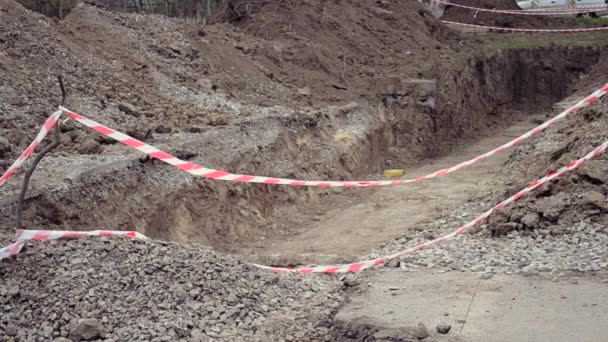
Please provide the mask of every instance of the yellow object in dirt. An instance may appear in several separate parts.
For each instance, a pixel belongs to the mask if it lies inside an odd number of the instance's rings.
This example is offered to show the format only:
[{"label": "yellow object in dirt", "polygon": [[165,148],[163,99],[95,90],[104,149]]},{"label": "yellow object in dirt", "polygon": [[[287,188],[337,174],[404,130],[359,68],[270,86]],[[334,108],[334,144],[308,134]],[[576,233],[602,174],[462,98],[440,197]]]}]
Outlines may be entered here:
[{"label": "yellow object in dirt", "polygon": [[384,176],[388,178],[396,178],[401,177],[405,174],[405,170],[403,169],[396,169],[392,170],[385,170],[384,172]]}]

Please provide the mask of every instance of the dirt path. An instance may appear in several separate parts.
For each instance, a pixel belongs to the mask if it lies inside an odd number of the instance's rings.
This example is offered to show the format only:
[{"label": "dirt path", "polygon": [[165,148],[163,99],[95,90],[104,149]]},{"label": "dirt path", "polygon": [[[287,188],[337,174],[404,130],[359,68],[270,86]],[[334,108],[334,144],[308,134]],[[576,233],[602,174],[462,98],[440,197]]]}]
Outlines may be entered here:
[{"label": "dirt path", "polygon": [[[372,249],[403,234],[407,230],[421,221],[434,218],[442,211],[454,206],[470,197],[473,192],[484,191],[477,186],[480,180],[489,178],[498,172],[508,157],[506,153],[491,158],[462,172],[453,173],[449,176],[403,186],[381,188],[364,201],[343,209],[333,209],[320,218],[318,222],[307,231],[284,242],[280,242],[268,249],[267,254],[293,255],[298,254],[333,255],[344,258],[358,257],[367,253]],[[506,142],[534,127],[533,119],[542,117],[536,116],[523,119],[489,137],[484,138],[465,147],[456,149],[453,153],[414,169],[407,170],[407,178],[418,176],[451,166],[474,157]]]}]

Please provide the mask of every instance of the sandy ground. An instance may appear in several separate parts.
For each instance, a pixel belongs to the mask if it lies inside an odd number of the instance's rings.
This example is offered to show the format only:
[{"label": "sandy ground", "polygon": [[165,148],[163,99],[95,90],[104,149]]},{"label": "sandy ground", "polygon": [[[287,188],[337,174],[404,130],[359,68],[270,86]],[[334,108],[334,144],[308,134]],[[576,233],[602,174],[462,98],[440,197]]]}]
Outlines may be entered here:
[{"label": "sandy ground", "polygon": [[[266,254],[310,254],[335,255],[345,258],[351,258],[364,255],[374,248],[403,234],[412,227],[421,222],[438,216],[441,212],[466,200],[473,194],[482,194],[486,189],[478,187],[480,180],[490,178],[498,173],[509,156],[508,153],[497,155],[467,169],[444,177],[397,187],[387,187],[380,189],[362,201],[358,201],[345,209],[336,209],[319,218],[319,222],[305,232],[278,244],[270,249]],[[466,145],[443,157],[428,162],[417,168],[406,170],[408,178],[416,177],[436,171],[475,157],[511,140],[535,126],[533,119],[543,119],[542,115],[524,117],[511,126],[492,135]]]}]

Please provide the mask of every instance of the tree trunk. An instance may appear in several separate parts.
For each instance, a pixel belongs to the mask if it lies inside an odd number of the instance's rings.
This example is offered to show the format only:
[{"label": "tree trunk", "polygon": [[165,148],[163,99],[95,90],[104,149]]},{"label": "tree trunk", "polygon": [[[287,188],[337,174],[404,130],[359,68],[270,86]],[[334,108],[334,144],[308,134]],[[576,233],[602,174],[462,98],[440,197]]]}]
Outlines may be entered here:
[{"label": "tree trunk", "polygon": [[211,1],[213,0],[206,0],[206,8],[204,20],[203,25],[206,25],[208,21],[212,14],[211,11],[212,13]]},{"label": "tree trunk", "polygon": [[203,12],[202,1],[204,0],[195,0],[194,4],[195,8],[194,13],[194,22],[198,23],[202,21],[203,19]]}]

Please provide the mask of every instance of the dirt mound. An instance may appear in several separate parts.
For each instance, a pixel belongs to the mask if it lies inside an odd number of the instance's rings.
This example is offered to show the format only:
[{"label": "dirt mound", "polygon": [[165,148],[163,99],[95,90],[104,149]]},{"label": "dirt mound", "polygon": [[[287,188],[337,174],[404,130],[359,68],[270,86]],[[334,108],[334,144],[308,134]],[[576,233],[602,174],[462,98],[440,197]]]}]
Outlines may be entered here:
[{"label": "dirt mound", "polygon": [[[514,230],[541,235],[560,235],[565,233],[572,234],[577,231],[573,229],[582,222],[588,224],[605,222],[608,217],[608,157],[605,153],[587,163],[574,171],[544,186],[516,204],[498,212],[491,217],[488,226],[495,235],[502,235]],[[507,167],[507,171],[514,175],[522,176],[513,179],[530,179],[537,175],[546,174],[583,156],[605,141],[606,137],[605,133],[608,128],[608,112],[604,104],[585,109],[578,114],[574,122],[543,139],[521,148],[513,156]],[[513,189],[522,187],[524,183],[516,182],[508,193],[513,193]]]},{"label": "dirt mound", "polygon": [[[505,14],[480,11],[447,5],[442,19],[450,21],[488,26],[511,28],[540,28],[545,29],[568,28],[575,28],[576,22],[574,16],[568,17],[545,16],[529,15]],[[519,10],[515,0],[506,1],[502,0],[487,1],[483,0],[452,0],[453,3],[474,7],[486,9],[513,10]]]},{"label": "dirt mound", "polygon": [[69,341],[91,340],[204,341],[211,339],[226,341],[277,341],[282,339],[302,341],[330,341],[334,329],[328,326],[332,314],[342,300],[340,284],[328,278],[323,279],[263,271],[226,256],[221,256],[205,248],[179,246],[169,243],[130,240],[117,238],[84,238],[75,240],[32,242],[27,245],[28,250],[12,260],[3,260],[0,270],[0,300],[2,316],[0,320],[0,339]]},{"label": "dirt mound", "polygon": [[[381,153],[394,138],[388,133],[380,138],[376,132],[385,118],[378,106],[383,89],[382,83],[388,76],[406,80],[435,70],[433,61],[450,60],[466,43],[460,44],[456,35],[445,30],[418,2],[379,3],[373,2],[340,4],[330,3],[319,8],[306,1],[260,2],[247,18],[202,27],[167,17],[114,13],[83,3],[60,22],[27,10],[13,0],[0,0],[0,69],[22,72],[0,72],[0,128],[3,170],[29,142],[47,114],[59,104],[59,91],[54,76],[62,73],[69,91],[67,106],[140,139],[178,149],[177,153],[197,162],[241,172],[308,178],[350,178],[364,175],[386,163]],[[291,203],[326,196],[326,192],[273,191],[259,187],[253,189],[216,183],[192,185],[192,178],[183,179],[146,160],[119,161],[125,152],[110,141],[68,122],[63,128],[62,146],[49,156],[34,178],[48,166],[59,173],[33,181],[35,190],[58,181],[63,191],[31,191],[27,206],[35,213],[27,218],[30,223],[77,225],[87,219],[70,209],[62,215],[55,205],[72,207],[76,202],[56,195],[65,190],[74,191],[90,205],[102,209],[107,204],[123,202],[125,190],[133,186],[143,192],[141,184],[152,184],[150,198],[158,184],[170,184],[174,192],[185,181],[193,193],[192,204],[179,207],[193,219],[184,223],[193,228],[200,217],[191,212],[202,203],[217,203],[220,211],[230,210],[230,217],[237,217],[227,230],[222,217],[207,222],[215,234],[243,230],[243,225],[262,215],[266,217],[273,213],[273,198],[287,199]],[[413,140],[402,160],[416,160],[428,154],[425,140],[405,137],[402,142]],[[175,235],[163,230],[183,215],[162,215],[162,223],[153,228],[161,236],[174,239]],[[112,217],[114,228],[143,224],[132,217]],[[14,179],[2,200],[12,203],[19,181]],[[108,177],[91,181],[91,174],[107,169]],[[148,201],[137,212],[160,209]],[[407,102],[416,107],[416,92],[407,94]],[[346,104],[353,98],[366,104],[353,106]],[[216,207],[202,209],[203,216],[215,211]],[[91,225],[99,226],[99,218],[91,218]],[[105,189],[93,194],[88,191],[97,187]],[[181,234],[180,239],[192,238],[192,234]],[[321,148],[329,141],[335,148]],[[427,146],[436,151],[447,147]],[[428,116],[420,125],[429,126]],[[201,187],[212,191],[201,195]],[[409,135],[414,128],[403,127]],[[430,100],[424,110],[436,103]],[[335,102],[339,106],[323,108]],[[9,208],[7,219],[15,210]],[[260,224],[270,226],[264,218]],[[273,16],[272,24],[264,25]]]},{"label": "dirt mound", "polygon": [[[350,93],[368,97],[374,90],[374,79],[389,76],[411,76],[430,67],[437,54],[436,49],[454,50],[459,49],[458,42],[463,40],[445,28],[419,4],[414,2],[379,2],[370,0],[354,2],[316,1],[266,1],[257,2],[255,7],[244,1],[227,1],[228,10],[223,17],[237,27],[254,36],[273,41],[264,53],[265,57],[273,61],[272,70],[277,77],[288,77],[288,81],[309,88],[311,93],[329,100],[343,98]],[[286,76],[284,70],[290,70]]]},{"label": "dirt mound", "polygon": [[[3,51],[0,57],[0,70],[22,70],[15,74],[4,72],[0,74],[0,109],[6,114],[0,123],[2,134],[14,147],[11,156],[25,146],[25,133],[29,135],[46,114],[57,106],[60,97],[54,75],[62,74],[66,80],[70,94],[67,105],[98,114],[105,120],[144,134],[150,129],[163,132],[204,129],[209,126],[230,124],[246,116],[262,113],[274,105],[341,103],[369,95],[375,91],[375,80],[389,75],[414,76],[431,67],[439,48],[450,54],[460,47],[457,36],[444,28],[417,3],[401,2],[378,6],[374,1],[352,4],[327,4],[320,7],[305,1],[257,2],[246,18],[203,27],[164,17],[110,12],[82,3],[62,21],[56,21],[25,9],[13,0],[0,0],[0,45]],[[257,108],[246,108],[244,104],[253,105]]]}]

